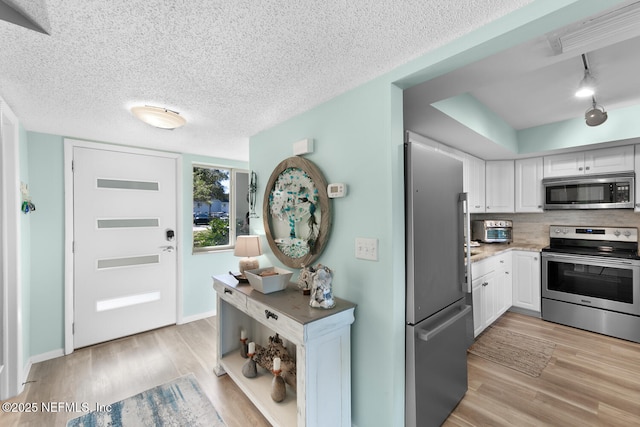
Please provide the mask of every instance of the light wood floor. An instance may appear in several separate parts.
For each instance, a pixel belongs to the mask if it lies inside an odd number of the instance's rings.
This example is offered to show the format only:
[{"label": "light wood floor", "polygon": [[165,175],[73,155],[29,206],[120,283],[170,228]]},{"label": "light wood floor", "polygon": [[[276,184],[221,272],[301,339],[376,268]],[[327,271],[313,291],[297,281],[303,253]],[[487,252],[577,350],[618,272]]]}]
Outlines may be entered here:
[{"label": "light wood floor", "polygon": [[[203,390],[211,400],[228,427],[271,426],[227,375],[216,377],[213,373],[213,363],[216,349],[213,317],[182,325],[172,326],[78,350],[70,355],[35,364],[31,368],[29,381],[23,393],[10,402],[88,402],[92,407],[95,403],[106,404],[118,401],[191,372],[195,375]],[[8,414],[0,412],[0,426],[30,426],[39,427],[66,426],[67,420],[82,415],[82,413]]]},{"label": "light wood floor", "polygon": [[640,344],[634,343],[576,329],[513,313],[507,312],[496,323],[513,331],[548,340],[556,343],[556,347],[549,363],[539,378],[535,378],[491,362],[472,354],[468,355],[469,388],[466,395],[445,423],[447,427],[466,426],[640,426]]},{"label": "light wood floor", "polygon": [[[534,378],[470,354],[468,358],[469,374],[469,389],[465,397],[445,423],[445,427],[494,426],[640,426],[640,345],[547,322],[534,318],[513,313],[507,313],[496,322],[510,330],[553,341],[557,344],[552,359],[540,377]],[[213,318],[182,325],[169,327],[76,351],[71,355],[33,365],[25,391],[11,402],[84,402],[108,404],[125,398],[193,371],[205,392],[229,427],[264,426],[270,425],[227,376],[217,377],[212,373],[215,350]],[[7,414],[0,412],[0,426],[65,426],[67,420],[82,414],[68,413]]]}]

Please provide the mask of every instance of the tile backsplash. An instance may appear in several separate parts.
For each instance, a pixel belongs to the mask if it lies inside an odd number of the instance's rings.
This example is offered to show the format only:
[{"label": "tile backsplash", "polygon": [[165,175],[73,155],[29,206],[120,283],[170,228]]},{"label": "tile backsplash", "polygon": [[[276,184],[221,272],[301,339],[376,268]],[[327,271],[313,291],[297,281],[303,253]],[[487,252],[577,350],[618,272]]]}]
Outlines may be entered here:
[{"label": "tile backsplash", "polygon": [[628,209],[604,209],[602,210],[583,210],[547,211],[540,213],[471,214],[471,219],[508,219],[513,221],[513,238],[515,242],[547,246],[549,242],[549,225],[591,226],[626,227],[640,228],[640,214]]}]

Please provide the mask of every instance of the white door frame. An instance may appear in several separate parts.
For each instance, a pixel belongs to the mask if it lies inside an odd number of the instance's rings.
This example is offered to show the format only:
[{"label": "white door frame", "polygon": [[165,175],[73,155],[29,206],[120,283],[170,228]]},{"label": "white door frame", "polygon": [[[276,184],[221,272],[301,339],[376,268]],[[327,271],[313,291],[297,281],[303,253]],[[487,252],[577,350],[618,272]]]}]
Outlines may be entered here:
[{"label": "white door frame", "polygon": [[[4,140],[1,134],[0,158],[2,175],[0,193],[2,200],[2,211],[0,215],[0,225],[2,229],[2,238],[0,254],[2,257],[0,290],[2,294],[2,345],[4,368],[0,376],[0,401],[21,393],[24,387],[23,354],[22,292],[21,227],[20,209],[19,130],[19,123],[17,118],[1,97],[0,99],[0,126],[10,125],[14,126],[13,138],[9,140]],[[9,123],[4,123],[3,117],[8,119]]]},{"label": "white door frame", "polygon": [[176,319],[178,324],[182,323],[183,318],[182,301],[182,245],[184,241],[182,234],[183,226],[182,156],[176,153],[160,152],[151,150],[134,148],[116,145],[69,139],[65,138],[64,144],[65,218],[65,325],[65,346],[64,351],[67,355],[74,351],[73,331],[74,309],[74,272],[73,239],[74,220],[73,215],[73,173],[72,169],[73,151],[74,147],[80,147],[113,151],[134,154],[159,156],[176,159],[176,218],[177,222],[176,231],[177,266],[176,271]]}]

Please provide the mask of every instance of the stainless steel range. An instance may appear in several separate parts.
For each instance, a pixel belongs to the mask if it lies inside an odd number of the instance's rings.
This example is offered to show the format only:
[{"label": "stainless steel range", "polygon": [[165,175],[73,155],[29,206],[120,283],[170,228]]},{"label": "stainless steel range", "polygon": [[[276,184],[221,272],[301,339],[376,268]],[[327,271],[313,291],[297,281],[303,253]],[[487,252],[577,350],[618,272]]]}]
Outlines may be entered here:
[{"label": "stainless steel range", "polygon": [[640,343],[640,258],[638,254],[638,230],[633,228],[550,226],[550,246],[542,250],[542,318],[551,321]]}]

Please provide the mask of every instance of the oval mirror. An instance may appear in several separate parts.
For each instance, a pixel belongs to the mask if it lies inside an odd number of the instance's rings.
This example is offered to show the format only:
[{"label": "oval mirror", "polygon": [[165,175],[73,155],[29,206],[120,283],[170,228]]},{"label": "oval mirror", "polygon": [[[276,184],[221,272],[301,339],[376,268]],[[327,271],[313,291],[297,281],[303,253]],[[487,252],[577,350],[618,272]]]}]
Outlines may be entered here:
[{"label": "oval mirror", "polygon": [[327,195],[327,184],[321,172],[311,161],[298,157],[290,157],[278,164],[272,173],[266,187],[263,203],[263,218],[266,237],[270,247],[279,260],[289,267],[298,268],[311,265],[324,249],[331,228],[331,216],[329,199]]}]

